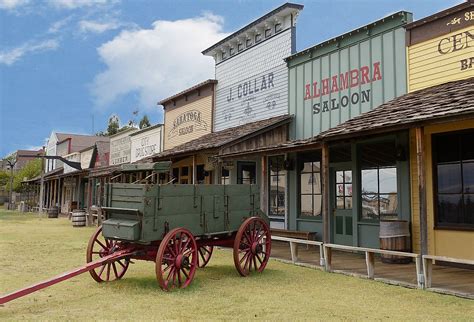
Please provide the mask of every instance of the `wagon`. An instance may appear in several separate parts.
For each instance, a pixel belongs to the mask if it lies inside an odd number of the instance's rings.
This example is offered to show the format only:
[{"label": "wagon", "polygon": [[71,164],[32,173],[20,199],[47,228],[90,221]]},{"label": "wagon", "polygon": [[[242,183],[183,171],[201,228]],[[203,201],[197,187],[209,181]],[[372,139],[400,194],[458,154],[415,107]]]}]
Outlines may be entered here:
[{"label": "wagon", "polygon": [[[205,267],[211,259],[214,247],[232,247],[234,264],[239,274],[244,277],[255,272],[262,272],[267,264],[271,250],[271,239],[268,219],[260,209],[259,189],[257,185],[192,185],[124,183],[107,183],[105,190],[104,205],[100,210],[105,217],[101,227],[94,232],[89,241],[86,253],[87,262],[84,266],[49,280],[9,294],[0,298],[0,304],[4,303],[88,271],[94,280],[99,283],[122,279],[133,261],[140,260],[154,261],[156,277],[160,287],[167,291],[177,288],[184,288],[190,285],[198,268]],[[123,167],[122,171],[151,170],[155,173],[169,172],[169,163],[160,163],[144,165],[128,165]]]}]

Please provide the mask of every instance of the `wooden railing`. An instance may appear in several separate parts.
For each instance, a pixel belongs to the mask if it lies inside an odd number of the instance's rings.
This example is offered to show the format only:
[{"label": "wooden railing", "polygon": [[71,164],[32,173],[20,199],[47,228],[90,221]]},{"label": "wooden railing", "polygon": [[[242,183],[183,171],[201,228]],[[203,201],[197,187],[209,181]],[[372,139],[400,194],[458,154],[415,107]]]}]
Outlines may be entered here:
[{"label": "wooden railing", "polygon": [[323,242],[316,241],[310,240],[299,239],[286,237],[276,236],[272,236],[272,240],[288,242],[290,246],[291,260],[294,264],[298,262],[298,250],[297,245],[299,244],[308,245],[319,246],[320,258],[320,266],[324,266],[325,265],[324,261],[323,246]]},{"label": "wooden railing", "polygon": [[463,259],[459,259],[450,257],[439,256],[429,255],[423,255],[423,274],[425,279],[425,283],[424,284],[425,288],[431,288],[432,282],[432,267],[433,261],[440,261],[459,264],[470,265],[474,266],[474,260]]},{"label": "wooden railing", "polygon": [[334,244],[324,244],[323,246],[324,250],[325,266],[326,271],[331,272],[332,270],[332,249],[344,250],[348,251],[359,252],[364,252],[365,256],[367,271],[367,277],[370,279],[374,279],[375,271],[375,254],[381,254],[394,256],[409,257],[415,259],[416,269],[417,285],[419,288],[423,288],[423,283],[424,279],[421,260],[421,255],[413,253],[378,249],[342,245]]}]

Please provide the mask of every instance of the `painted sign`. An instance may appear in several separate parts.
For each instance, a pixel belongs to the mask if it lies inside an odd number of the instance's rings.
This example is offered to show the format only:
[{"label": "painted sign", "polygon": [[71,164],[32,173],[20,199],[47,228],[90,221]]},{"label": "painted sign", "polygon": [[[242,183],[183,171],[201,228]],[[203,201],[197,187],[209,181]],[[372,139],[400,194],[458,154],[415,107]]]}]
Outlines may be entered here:
[{"label": "painted sign", "polygon": [[408,45],[408,61],[409,91],[413,91],[451,81],[472,77],[474,74],[474,11],[471,7],[441,18],[418,25],[408,29],[409,40]]},{"label": "painted sign", "polygon": [[[307,50],[288,59],[289,75],[289,114],[295,115],[295,120],[290,128],[290,136],[295,139],[302,139],[311,137],[399,96],[405,94],[407,90],[406,77],[406,61],[405,32],[403,25],[411,19],[411,14],[401,12],[364,28],[365,32],[361,29],[352,32],[343,38],[331,40]],[[378,31],[370,32],[371,27]],[[343,45],[335,45],[340,41]]]},{"label": "painted sign", "polygon": [[187,111],[177,116],[172,122],[172,128],[168,132],[168,137],[169,139],[173,138],[177,136],[181,136],[192,133],[196,131],[205,131],[208,129],[208,125],[206,121],[204,121],[202,115],[201,111],[193,109],[194,110]]},{"label": "painted sign", "polygon": [[110,165],[117,165],[131,162],[131,143],[130,134],[134,132],[128,130],[127,132],[119,134],[110,138]]},{"label": "painted sign", "polygon": [[131,162],[134,162],[157,153],[161,152],[162,130],[161,126],[150,129],[146,129],[135,133],[130,136],[131,140]]},{"label": "painted sign", "polygon": [[292,29],[290,28],[235,56],[216,65],[216,79],[218,80],[216,94],[216,102],[214,124],[216,131],[288,113],[287,105],[288,79],[287,68],[283,59],[291,54],[292,44]]}]

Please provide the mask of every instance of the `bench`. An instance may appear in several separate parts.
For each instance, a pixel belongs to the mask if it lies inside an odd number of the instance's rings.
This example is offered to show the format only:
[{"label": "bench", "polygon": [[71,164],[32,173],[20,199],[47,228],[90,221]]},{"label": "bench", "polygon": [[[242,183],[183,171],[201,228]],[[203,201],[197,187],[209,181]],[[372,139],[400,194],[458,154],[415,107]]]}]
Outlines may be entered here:
[{"label": "bench", "polygon": [[415,259],[416,266],[416,270],[417,282],[419,288],[423,288],[423,283],[424,277],[422,272],[421,261],[421,256],[418,254],[406,252],[395,251],[352,246],[333,244],[323,244],[324,251],[325,265],[326,271],[331,272],[332,268],[331,264],[332,262],[332,249],[344,250],[348,251],[357,252],[364,252],[365,256],[367,271],[367,277],[370,279],[374,279],[375,263],[375,254],[382,254],[396,256],[410,257]]},{"label": "bench", "polygon": [[423,260],[423,271],[425,279],[425,288],[431,288],[432,280],[432,269],[433,261],[439,261],[452,263],[468,265],[473,265],[474,267],[474,260],[464,259],[459,259],[450,257],[430,255],[424,255],[422,256]]}]

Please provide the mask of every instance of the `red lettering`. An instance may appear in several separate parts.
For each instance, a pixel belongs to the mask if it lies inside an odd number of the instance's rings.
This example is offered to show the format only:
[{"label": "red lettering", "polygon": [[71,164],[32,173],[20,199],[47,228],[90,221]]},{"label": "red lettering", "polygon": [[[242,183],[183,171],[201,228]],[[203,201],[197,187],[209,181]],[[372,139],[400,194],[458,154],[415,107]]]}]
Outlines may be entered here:
[{"label": "red lettering", "polygon": [[318,84],[317,82],[313,82],[313,98],[317,98],[320,97],[320,91],[317,85]]},{"label": "red lettering", "polygon": [[373,74],[372,81],[381,80],[382,78],[380,67],[380,62],[377,62],[373,64]]},{"label": "red lettering", "polygon": [[350,71],[350,86],[353,87],[357,86],[359,83],[359,73],[358,69],[354,69]]},{"label": "red lettering", "polygon": [[340,80],[340,89],[341,91],[347,89],[349,86],[349,72],[345,72],[344,74],[340,74],[339,76]]},{"label": "red lettering", "polygon": [[329,78],[327,78],[322,80],[322,90],[321,95],[325,95],[329,94]]},{"label": "red lettering", "polygon": [[332,75],[332,80],[331,93],[333,93],[339,91],[337,77],[337,75],[333,76]]},{"label": "red lettering", "polygon": [[305,87],[305,95],[304,100],[310,99],[311,97],[311,95],[310,84],[306,84]]},{"label": "red lettering", "polygon": [[369,77],[369,68],[368,66],[365,66],[361,67],[361,84],[365,84],[370,82]]}]

